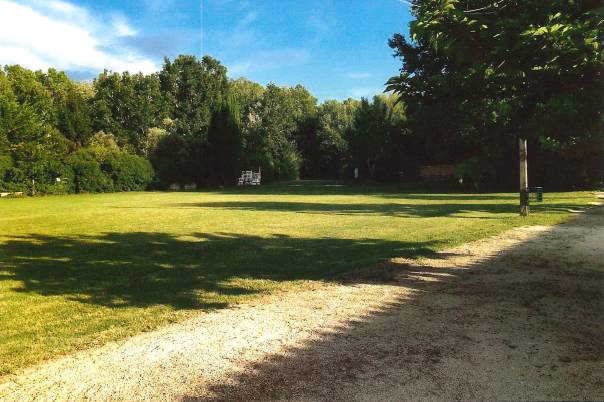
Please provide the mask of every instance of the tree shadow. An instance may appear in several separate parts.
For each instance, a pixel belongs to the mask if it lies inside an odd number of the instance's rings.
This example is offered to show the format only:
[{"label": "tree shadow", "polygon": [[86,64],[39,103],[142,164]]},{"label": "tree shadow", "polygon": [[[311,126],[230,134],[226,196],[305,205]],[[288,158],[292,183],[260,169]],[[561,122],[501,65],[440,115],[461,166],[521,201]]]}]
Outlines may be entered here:
[{"label": "tree shadow", "polygon": [[[604,360],[604,341],[600,335],[604,327],[604,318],[601,313],[604,302],[604,263],[586,264],[581,253],[587,249],[579,247],[580,255],[563,254],[553,258],[546,251],[564,247],[566,241],[555,228],[534,238],[462,267],[442,265],[435,259],[422,263],[407,261],[393,262],[374,267],[367,273],[370,278],[385,272],[394,280],[392,284],[409,290],[406,294],[364,315],[337,326],[324,328],[321,333],[301,345],[239,368],[221,382],[187,395],[184,401],[269,400],[326,400],[469,399],[595,399],[604,392],[604,382],[599,368]],[[600,230],[604,224],[600,207],[600,215],[587,214],[563,226],[585,225],[585,221],[597,217]]]},{"label": "tree shadow", "polygon": [[240,280],[265,280],[270,281],[315,280],[338,281],[340,273],[384,259],[402,255],[414,258],[432,254],[438,242],[400,242],[377,239],[297,238],[281,235],[258,237],[231,233],[211,234],[197,233],[185,238],[163,233],[142,233],[107,233],[95,236],[47,236],[34,234],[8,238],[0,247],[0,280],[18,281],[21,285],[14,291],[50,296],[60,295],[75,301],[114,307],[164,305],[179,309],[226,307],[224,298],[230,296],[244,296],[265,291],[262,286],[256,287],[250,283],[240,284]]},{"label": "tree shadow", "polygon": [[[515,204],[499,203],[444,203],[432,204],[388,203],[321,203],[313,202],[267,201],[221,201],[219,202],[205,202],[183,203],[165,205],[169,208],[209,208],[250,211],[287,212],[318,214],[357,215],[379,215],[391,217],[414,218],[429,218],[453,216],[457,218],[464,218],[466,213],[477,214],[517,214],[518,208]],[[555,213],[568,212],[568,210],[578,206],[571,204],[543,204],[532,207],[532,211],[538,213]],[[478,216],[474,215],[467,218],[500,219],[496,216]]]},{"label": "tree shadow", "polygon": [[341,181],[317,180],[303,180],[291,182],[284,182],[251,187],[228,187],[217,191],[221,194],[234,195],[246,194],[261,195],[366,195],[387,198],[402,198],[424,200],[516,200],[519,196],[512,194],[503,194],[459,193],[460,189],[454,186],[437,183],[364,183]]}]

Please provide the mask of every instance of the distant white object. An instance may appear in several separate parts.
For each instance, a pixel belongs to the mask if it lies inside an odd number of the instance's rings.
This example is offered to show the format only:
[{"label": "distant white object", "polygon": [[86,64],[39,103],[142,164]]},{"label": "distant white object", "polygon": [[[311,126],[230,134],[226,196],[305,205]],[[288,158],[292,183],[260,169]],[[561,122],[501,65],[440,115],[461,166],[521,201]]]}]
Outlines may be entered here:
[{"label": "distant white object", "polygon": [[241,175],[238,180],[237,185],[240,186],[246,186],[248,185],[257,186],[261,185],[261,170],[259,167],[259,171],[257,173],[252,171],[242,171]]},{"label": "distant white object", "polygon": [[359,175],[359,170],[360,169],[356,168],[354,170],[354,178],[357,179],[358,179]]},{"label": "distant white object", "polygon": [[56,180],[57,183],[60,183],[61,182],[61,178],[59,177],[57,177]]}]

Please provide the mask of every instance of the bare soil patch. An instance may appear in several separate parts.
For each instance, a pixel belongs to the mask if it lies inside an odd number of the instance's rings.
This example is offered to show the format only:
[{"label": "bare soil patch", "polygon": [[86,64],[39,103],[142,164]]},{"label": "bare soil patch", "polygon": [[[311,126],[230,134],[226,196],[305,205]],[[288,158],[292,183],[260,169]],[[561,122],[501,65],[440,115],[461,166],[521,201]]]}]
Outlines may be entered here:
[{"label": "bare soil patch", "polygon": [[604,208],[595,208],[568,223],[553,227],[525,227],[443,252],[423,261],[399,259],[354,273],[338,285],[328,285],[303,293],[284,293],[239,306],[200,315],[194,319],[124,341],[45,363],[5,380],[0,387],[0,399],[9,401],[38,400],[383,400],[414,399],[604,399]]}]

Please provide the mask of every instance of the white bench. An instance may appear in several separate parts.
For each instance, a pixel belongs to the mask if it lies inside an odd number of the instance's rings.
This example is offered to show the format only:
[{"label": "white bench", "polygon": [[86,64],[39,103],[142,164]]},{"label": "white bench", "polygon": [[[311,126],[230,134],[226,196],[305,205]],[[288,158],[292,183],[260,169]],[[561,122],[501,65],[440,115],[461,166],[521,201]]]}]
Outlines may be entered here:
[{"label": "white bench", "polygon": [[261,184],[261,174],[259,171],[258,173],[251,171],[242,171],[241,175],[238,180],[237,185],[239,186],[243,186],[248,185],[257,186]]}]

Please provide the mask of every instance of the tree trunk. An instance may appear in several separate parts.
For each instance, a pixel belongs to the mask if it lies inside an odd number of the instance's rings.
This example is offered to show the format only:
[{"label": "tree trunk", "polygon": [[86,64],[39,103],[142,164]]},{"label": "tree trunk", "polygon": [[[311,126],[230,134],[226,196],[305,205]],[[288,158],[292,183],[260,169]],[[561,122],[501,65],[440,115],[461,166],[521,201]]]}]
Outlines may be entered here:
[{"label": "tree trunk", "polygon": [[519,137],[519,153],[520,175],[520,216],[529,216],[529,199],[528,178],[527,155],[527,140]]}]

